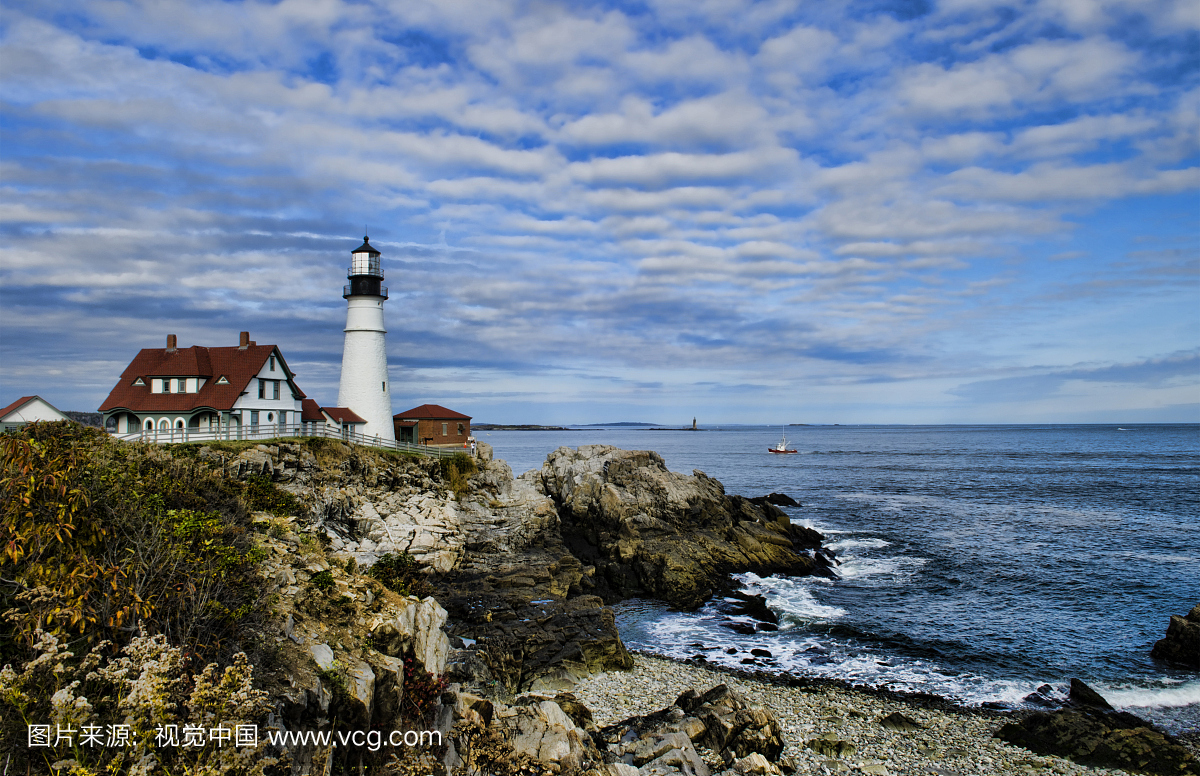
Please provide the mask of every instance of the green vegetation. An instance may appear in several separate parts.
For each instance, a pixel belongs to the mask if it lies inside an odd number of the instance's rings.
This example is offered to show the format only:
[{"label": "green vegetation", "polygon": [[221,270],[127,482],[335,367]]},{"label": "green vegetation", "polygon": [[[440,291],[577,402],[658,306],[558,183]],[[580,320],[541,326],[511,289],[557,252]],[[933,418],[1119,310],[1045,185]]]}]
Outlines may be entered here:
[{"label": "green vegetation", "polygon": [[457,452],[452,456],[447,458],[440,458],[438,462],[441,475],[443,480],[454,494],[456,498],[461,498],[469,489],[469,477],[478,471],[474,458],[467,453]]},{"label": "green vegetation", "polygon": [[256,511],[268,511],[278,516],[292,515],[299,506],[297,499],[294,495],[275,486],[268,477],[260,475],[254,475],[247,478],[242,485],[242,498],[247,507]]},{"label": "green vegetation", "polygon": [[334,587],[334,580],[332,574],[328,569],[317,573],[312,576],[310,580],[312,585],[323,592],[328,592]]},{"label": "green vegetation", "polygon": [[0,439],[2,509],[0,522],[0,607],[9,625],[0,644],[0,663],[29,653],[39,629],[65,639],[125,644],[142,628],[199,655],[227,655],[232,641],[260,607],[256,569],[262,554],[249,542],[246,496],[278,507],[288,499],[274,494],[269,483],[253,483],[247,490],[187,460],[175,460],[156,448],[113,441],[101,430],[65,423],[33,423]]},{"label": "green vegetation", "polygon": [[380,557],[368,571],[367,575],[377,580],[387,588],[404,596],[412,595],[423,598],[433,593],[433,588],[424,577],[412,556],[407,553],[396,555],[388,553]]},{"label": "green vegetation", "polygon": [[[266,693],[253,688],[253,670],[246,656],[240,652],[223,671],[215,662],[200,669],[183,649],[169,646],[164,636],[137,636],[115,655],[108,641],[98,643],[80,659],[54,635],[39,632],[31,660],[17,671],[7,665],[0,673],[0,752],[5,762],[5,773],[53,772],[78,776],[98,776],[105,773],[226,774],[230,776],[260,776],[277,761],[255,747],[181,745],[181,731],[190,728],[206,737],[218,726],[231,732],[262,725],[270,708]],[[43,748],[25,746],[32,725],[48,725],[56,731],[73,730],[66,742]],[[123,746],[104,746],[105,734],[115,727],[125,728],[128,743]],[[174,730],[175,745],[162,741],[161,730]],[[88,732],[101,737],[87,741]],[[58,742],[49,732],[47,741]]]}]

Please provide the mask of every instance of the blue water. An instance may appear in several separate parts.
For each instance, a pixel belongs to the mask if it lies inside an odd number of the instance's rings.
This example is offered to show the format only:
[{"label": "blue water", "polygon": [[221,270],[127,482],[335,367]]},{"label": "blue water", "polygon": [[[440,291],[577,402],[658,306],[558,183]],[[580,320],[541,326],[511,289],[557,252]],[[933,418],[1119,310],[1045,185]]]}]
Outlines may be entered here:
[{"label": "blue water", "polygon": [[681,658],[701,654],[712,662],[742,667],[751,647],[767,648],[773,656],[757,668],[935,693],[969,704],[1001,702],[1016,706],[1039,685],[1050,684],[1060,695],[1072,676],[1092,684],[1112,702],[1179,732],[1200,730],[1200,677],[1149,659],[1152,643],[1163,636],[1170,614],[1184,614],[1200,601],[1200,425],[1041,426],[808,426],[787,428],[789,441],[801,454],[777,457],[766,452],[781,437],[779,427],[733,427],[692,432],[633,429],[578,429],[561,432],[477,432],[517,473],[540,466],[549,452],[560,445],[603,444],[659,451],[672,471],[701,470],[723,482],[729,494],[787,493],[804,505],[786,510],[795,522],[817,528],[840,559],[840,580],[740,577],[746,589],[763,594],[781,619],[779,632],[738,635],[719,624],[730,619],[709,606],[693,613],[672,612],[658,602],[630,601],[616,606],[618,624],[627,645]]}]

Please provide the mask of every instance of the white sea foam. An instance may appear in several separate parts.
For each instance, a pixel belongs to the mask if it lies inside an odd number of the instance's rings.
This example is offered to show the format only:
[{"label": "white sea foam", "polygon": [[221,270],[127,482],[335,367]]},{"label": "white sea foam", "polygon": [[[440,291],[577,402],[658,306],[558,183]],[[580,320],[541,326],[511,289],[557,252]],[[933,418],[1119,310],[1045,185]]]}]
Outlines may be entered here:
[{"label": "white sea foam", "polygon": [[849,538],[842,539],[825,546],[836,553],[840,553],[852,549],[864,548],[867,549],[880,549],[892,546],[891,542],[878,538],[866,538],[860,539]]},{"label": "white sea foam", "polygon": [[908,577],[927,563],[927,559],[910,557],[873,558],[859,557],[846,557],[835,570],[842,579],[859,579],[872,576],[887,575],[896,580]]},{"label": "white sea foam", "polygon": [[753,573],[745,573],[735,577],[745,585],[746,592],[762,595],[770,609],[780,616],[785,627],[816,621],[827,621],[845,616],[847,612],[842,608],[819,603],[809,587],[815,580],[811,578],[761,577]]},{"label": "white sea foam", "polygon": [[1120,708],[1146,708],[1181,707],[1200,704],[1200,680],[1194,680],[1179,685],[1144,688],[1133,687],[1127,685],[1107,686],[1098,683],[1095,688],[1112,706]]}]

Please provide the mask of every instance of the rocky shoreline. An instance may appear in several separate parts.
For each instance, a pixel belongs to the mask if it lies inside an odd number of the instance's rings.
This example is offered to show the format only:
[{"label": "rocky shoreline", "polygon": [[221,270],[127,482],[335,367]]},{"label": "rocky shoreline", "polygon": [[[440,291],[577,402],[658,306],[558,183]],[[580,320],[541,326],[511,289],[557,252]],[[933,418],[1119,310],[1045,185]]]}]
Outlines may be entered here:
[{"label": "rocky shoreline", "polygon": [[[432,718],[453,743],[417,770],[495,776],[578,773],[593,776],[788,776],[796,774],[1124,774],[1124,770],[1093,768],[1002,742],[994,734],[1023,715],[957,707],[944,698],[851,687],[832,681],[740,673],[694,661],[680,662],[627,651],[608,604],[630,597],[654,598],[688,610],[729,589],[731,573],[831,575],[836,561],[817,532],[793,524],[778,505],[798,506],[780,493],[753,499],[726,495],[721,483],[696,470],[691,476],[668,471],[658,454],[597,445],[551,452],[542,468],[516,476],[481,443],[466,487],[450,488],[452,479],[437,461],[381,456],[368,450],[280,444],[243,450],[232,460],[217,450],[200,449],[196,458],[219,463],[226,477],[266,476],[297,497],[305,510],[263,543],[270,550],[264,573],[286,604],[279,607],[282,668],[269,676],[277,710],[272,723],[292,731],[354,718],[375,726],[396,724],[412,677],[400,662],[407,655],[446,684],[427,699]],[[1048,715],[1051,726],[1070,714],[1098,727],[1087,734],[1120,738],[1121,756],[1138,763],[1141,749],[1166,743],[1160,735],[1100,710],[1071,708]],[[398,597],[362,576],[380,557],[407,556],[428,573],[431,598]],[[734,614],[750,614],[752,632],[777,628],[763,601],[744,595]],[[291,773],[317,773],[336,753],[296,752]],[[1196,773],[1191,757],[1179,749],[1181,768],[1158,773]],[[1030,748],[1046,751],[1031,729]]]},{"label": "rocky shoreline", "polygon": [[[811,774],[861,773],[866,774],[1016,776],[1043,774],[1125,776],[1129,771],[1113,768],[1088,767],[1061,757],[1040,755],[1002,741],[994,735],[1012,717],[1010,713],[958,706],[938,696],[923,696],[857,687],[831,680],[790,680],[636,653],[632,670],[597,673],[578,682],[573,695],[590,709],[597,727],[643,713],[690,688],[700,692],[723,683],[769,711],[780,723],[785,744],[780,761],[784,773]],[[700,753],[719,771],[720,765],[709,751]],[[1190,741],[1191,751],[1200,752],[1196,741]]]}]

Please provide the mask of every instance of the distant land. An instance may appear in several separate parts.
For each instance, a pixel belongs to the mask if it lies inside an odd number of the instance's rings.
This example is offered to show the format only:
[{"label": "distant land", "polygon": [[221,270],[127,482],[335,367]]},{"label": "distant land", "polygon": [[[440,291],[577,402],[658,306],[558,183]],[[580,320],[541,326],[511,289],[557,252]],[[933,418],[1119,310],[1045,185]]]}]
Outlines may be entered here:
[{"label": "distant land", "polygon": [[646,427],[660,425],[656,423],[640,422],[631,422],[626,421],[622,422],[600,423],[584,424],[589,426],[606,427],[623,427],[646,426]]},{"label": "distant land", "polygon": [[472,423],[471,427],[472,431],[514,430],[547,431],[563,431],[572,430],[565,427],[557,426],[529,425],[489,424],[491,423]]}]

